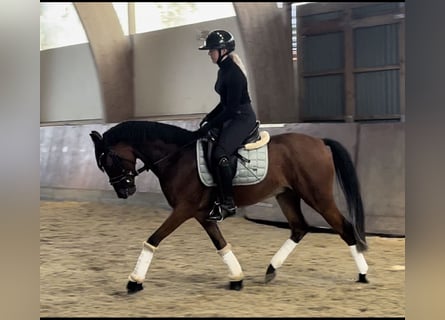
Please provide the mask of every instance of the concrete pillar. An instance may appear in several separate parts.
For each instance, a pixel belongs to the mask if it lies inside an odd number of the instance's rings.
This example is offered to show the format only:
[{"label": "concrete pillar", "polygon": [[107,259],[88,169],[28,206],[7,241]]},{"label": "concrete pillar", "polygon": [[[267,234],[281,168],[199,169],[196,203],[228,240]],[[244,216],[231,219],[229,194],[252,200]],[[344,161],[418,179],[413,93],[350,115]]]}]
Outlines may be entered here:
[{"label": "concrete pillar", "polygon": [[118,122],[126,120],[134,116],[134,96],[133,73],[133,63],[132,46],[130,41],[123,33],[117,16],[111,3],[105,2],[93,3],[95,2],[73,2],[75,6],[88,38],[97,70],[101,91],[104,109],[104,118],[105,122]]},{"label": "concrete pillar", "polygon": [[294,99],[294,84],[291,37],[291,11],[290,3],[283,3],[283,8],[278,8],[275,2],[233,2],[234,8],[238,18],[238,22],[246,55],[246,64],[251,79],[250,87],[254,86],[256,110],[259,120],[263,123],[278,123],[282,122],[289,123],[298,121],[298,111]]}]

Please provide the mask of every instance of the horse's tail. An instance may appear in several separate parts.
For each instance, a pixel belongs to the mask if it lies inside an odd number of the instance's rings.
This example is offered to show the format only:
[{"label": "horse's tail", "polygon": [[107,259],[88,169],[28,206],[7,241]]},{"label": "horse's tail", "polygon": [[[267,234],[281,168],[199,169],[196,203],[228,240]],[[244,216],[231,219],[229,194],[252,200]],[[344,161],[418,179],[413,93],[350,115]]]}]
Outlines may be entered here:
[{"label": "horse's tail", "polygon": [[339,183],[345,195],[349,214],[352,223],[357,244],[356,245],[359,252],[367,250],[367,246],[365,234],[365,223],[364,210],[360,190],[360,186],[355,168],[351,158],[347,150],[337,141],[326,138],[323,140],[325,144],[330,147],[332,153],[335,169]]}]

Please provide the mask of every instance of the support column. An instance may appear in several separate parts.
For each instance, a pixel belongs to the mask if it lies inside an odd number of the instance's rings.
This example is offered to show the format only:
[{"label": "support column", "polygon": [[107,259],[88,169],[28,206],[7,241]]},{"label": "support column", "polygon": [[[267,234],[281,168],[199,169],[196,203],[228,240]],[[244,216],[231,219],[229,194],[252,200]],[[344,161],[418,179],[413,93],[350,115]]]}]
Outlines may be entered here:
[{"label": "support column", "polygon": [[124,35],[117,16],[111,3],[102,2],[98,3],[90,2],[73,2],[87,35],[97,70],[100,85],[103,104],[104,121],[108,123],[124,121],[134,116],[134,96],[133,73],[133,56],[131,43],[129,39]]},{"label": "support column", "polygon": [[275,2],[233,2],[234,8],[238,18],[238,22],[246,55],[245,61],[251,81],[248,86],[254,87],[254,104],[259,120],[264,123],[298,122],[298,112],[294,97],[294,83],[291,34],[290,3],[283,3],[284,8],[278,8]]}]

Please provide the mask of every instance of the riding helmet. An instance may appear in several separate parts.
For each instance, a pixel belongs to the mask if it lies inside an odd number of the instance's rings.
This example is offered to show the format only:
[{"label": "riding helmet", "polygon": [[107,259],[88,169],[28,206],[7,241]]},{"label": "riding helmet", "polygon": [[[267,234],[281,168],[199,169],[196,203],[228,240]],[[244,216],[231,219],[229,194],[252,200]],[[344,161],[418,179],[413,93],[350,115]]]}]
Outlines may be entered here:
[{"label": "riding helmet", "polygon": [[199,47],[199,50],[225,49],[226,49],[230,52],[234,50],[235,50],[235,40],[233,36],[230,32],[223,30],[214,30],[209,33],[205,40],[203,45]]}]

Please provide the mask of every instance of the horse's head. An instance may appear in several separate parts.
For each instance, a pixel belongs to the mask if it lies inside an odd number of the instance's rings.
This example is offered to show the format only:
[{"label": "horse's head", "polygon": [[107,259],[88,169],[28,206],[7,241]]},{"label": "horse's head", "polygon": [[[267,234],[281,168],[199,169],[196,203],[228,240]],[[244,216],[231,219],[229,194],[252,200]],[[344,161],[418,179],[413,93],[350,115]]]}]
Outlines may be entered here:
[{"label": "horse's head", "polygon": [[125,199],[129,196],[134,194],[136,190],[135,182],[135,178],[138,174],[135,168],[136,166],[136,157],[131,146],[123,143],[119,143],[111,147],[106,146],[102,137],[97,131],[93,131],[89,134],[93,141],[95,148],[95,153],[97,165],[101,171],[105,172],[108,175],[110,184],[112,185],[118,197]]}]

